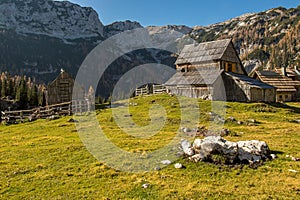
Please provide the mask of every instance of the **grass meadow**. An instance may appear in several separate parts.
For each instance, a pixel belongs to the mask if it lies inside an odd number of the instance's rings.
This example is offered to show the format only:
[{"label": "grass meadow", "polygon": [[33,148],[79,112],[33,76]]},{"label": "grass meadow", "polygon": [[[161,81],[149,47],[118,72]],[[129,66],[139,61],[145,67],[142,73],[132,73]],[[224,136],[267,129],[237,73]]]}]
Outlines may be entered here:
[{"label": "grass meadow", "polygon": [[[41,120],[13,125],[0,125],[0,199],[298,199],[300,195],[300,162],[296,162],[285,156],[290,155],[300,158],[300,124],[294,121],[300,118],[300,103],[274,104],[229,102],[224,105],[226,109],[226,118],[231,116],[240,121],[246,122],[253,118],[257,123],[252,124],[246,123],[240,124],[227,122],[223,125],[232,132],[225,138],[231,141],[248,140],[261,140],[266,141],[272,152],[278,156],[276,160],[268,161],[256,169],[240,165],[233,167],[204,163],[193,163],[183,158],[178,158],[177,162],[181,163],[187,168],[181,169],[174,169],[174,163],[159,170],[133,173],[115,169],[96,159],[86,148],[78,135],[76,124],[67,121],[74,116],[69,116],[54,120]],[[129,136],[116,122],[116,118],[112,117],[114,112],[123,112],[122,107],[110,108],[96,110],[96,115],[100,125],[107,138],[117,146],[128,152],[146,154],[162,147],[172,140],[181,125],[182,105],[186,106],[185,112],[189,112],[192,118],[197,117],[196,125],[193,120],[184,119],[185,125],[190,127],[201,126],[209,127],[210,123],[208,113],[213,108],[210,101],[196,100],[197,107],[189,106],[188,99],[179,100],[175,97],[171,97],[167,95],[156,95],[144,97],[135,97],[124,103],[129,105],[129,115],[123,114],[122,121],[130,120],[142,127],[147,126],[148,130],[158,128],[158,133],[148,138]],[[164,108],[165,117],[164,118],[154,111],[149,116],[149,108],[156,106],[158,111]],[[165,120],[163,127],[151,127],[151,122]],[[142,184],[149,184],[148,188],[143,188]],[[143,129],[139,129],[140,133],[143,134]],[[294,170],[299,172],[290,172]]]}]

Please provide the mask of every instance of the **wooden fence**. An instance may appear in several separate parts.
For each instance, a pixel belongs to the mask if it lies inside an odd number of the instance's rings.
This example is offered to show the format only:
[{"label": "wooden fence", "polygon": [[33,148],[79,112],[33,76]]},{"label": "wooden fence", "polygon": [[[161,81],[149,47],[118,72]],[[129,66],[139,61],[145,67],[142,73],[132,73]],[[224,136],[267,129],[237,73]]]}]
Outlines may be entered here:
[{"label": "wooden fence", "polygon": [[21,123],[22,122],[26,120],[31,121],[38,119],[43,119],[69,115],[76,114],[80,114],[88,112],[91,112],[92,108],[94,108],[94,104],[87,100],[74,100],[74,101],[57,104],[36,108],[29,110],[7,111],[1,111],[1,121],[4,121],[10,123],[15,123],[18,119]]},{"label": "wooden fence", "polygon": [[146,87],[138,88],[136,89],[135,94],[137,96],[141,96],[146,95],[150,93],[148,85],[144,86]]},{"label": "wooden fence", "polygon": [[153,85],[153,94],[159,94],[166,93],[166,87],[162,85]]},{"label": "wooden fence", "polygon": [[135,95],[138,96],[146,95],[151,94],[159,94],[166,93],[166,88],[162,85],[156,84],[152,84],[154,85],[147,85],[143,87],[137,88],[135,92]]}]

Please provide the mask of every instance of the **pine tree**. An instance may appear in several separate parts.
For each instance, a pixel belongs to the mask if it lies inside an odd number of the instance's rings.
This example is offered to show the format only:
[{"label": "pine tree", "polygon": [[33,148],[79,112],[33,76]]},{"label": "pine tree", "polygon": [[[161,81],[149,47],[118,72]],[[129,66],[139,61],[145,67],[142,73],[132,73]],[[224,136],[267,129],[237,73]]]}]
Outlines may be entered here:
[{"label": "pine tree", "polygon": [[1,97],[6,97],[6,79],[2,79],[1,92]]},{"label": "pine tree", "polygon": [[14,94],[13,83],[12,78],[9,77],[8,81],[7,79],[6,95],[11,97],[14,98]]},{"label": "pine tree", "polygon": [[22,79],[21,80],[19,86],[17,90],[16,96],[16,100],[19,104],[21,109],[27,109],[28,101],[27,91],[28,89],[26,84],[25,77]]},{"label": "pine tree", "polygon": [[38,106],[38,89],[36,84],[34,84],[30,90],[30,95],[29,95],[30,97],[30,101],[29,99],[30,106]]}]

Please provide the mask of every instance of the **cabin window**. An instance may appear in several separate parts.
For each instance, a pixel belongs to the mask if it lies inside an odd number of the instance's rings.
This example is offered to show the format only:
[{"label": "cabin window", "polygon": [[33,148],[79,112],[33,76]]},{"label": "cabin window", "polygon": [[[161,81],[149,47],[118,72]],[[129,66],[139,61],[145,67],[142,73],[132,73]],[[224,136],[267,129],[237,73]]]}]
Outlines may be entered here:
[{"label": "cabin window", "polygon": [[233,64],[229,63],[227,65],[227,70],[226,71],[228,72],[232,72],[232,65]]},{"label": "cabin window", "polygon": [[285,99],[288,99],[288,95],[285,95]]},{"label": "cabin window", "polygon": [[279,99],[282,99],[282,95],[279,95]]},{"label": "cabin window", "polygon": [[228,72],[236,72],[236,63],[226,62],[225,63],[225,71]]}]

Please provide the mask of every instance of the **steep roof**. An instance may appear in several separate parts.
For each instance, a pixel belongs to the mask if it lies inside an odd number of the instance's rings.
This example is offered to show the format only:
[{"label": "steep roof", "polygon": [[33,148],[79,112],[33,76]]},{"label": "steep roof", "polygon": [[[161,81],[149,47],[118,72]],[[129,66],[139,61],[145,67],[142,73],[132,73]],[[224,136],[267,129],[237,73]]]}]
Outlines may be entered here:
[{"label": "steep roof", "polygon": [[245,75],[238,74],[230,72],[229,72],[224,73],[228,76],[232,77],[235,80],[241,81],[245,83],[251,87],[266,89],[273,89],[274,87],[270,85],[258,80]]},{"label": "steep roof", "polygon": [[300,81],[293,81],[292,79],[285,76],[280,75],[279,73],[272,71],[256,71],[255,73],[261,81],[262,81],[277,88],[277,91],[282,92],[295,92],[297,91],[295,87],[296,86],[300,86]]},{"label": "steep roof", "polygon": [[202,70],[200,71],[182,72],[178,72],[171,77],[164,85],[212,85],[222,73],[224,71],[222,70]]},{"label": "steep roof", "polygon": [[231,42],[231,39],[225,39],[221,40],[214,41],[208,42],[206,42],[198,44],[186,45],[181,52],[175,64],[195,63],[208,61],[217,60],[221,59],[225,52],[228,46]]},{"label": "steep roof", "polygon": [[65,71],[61,69],[61,71],[59,75],[48,85],[50,86],[55,85],[58,80],[63,79],[72,79],[70,80],[74,81],[73,77],[68,73]]}]

